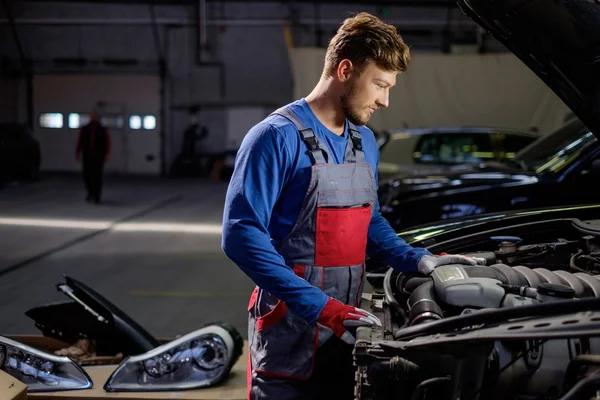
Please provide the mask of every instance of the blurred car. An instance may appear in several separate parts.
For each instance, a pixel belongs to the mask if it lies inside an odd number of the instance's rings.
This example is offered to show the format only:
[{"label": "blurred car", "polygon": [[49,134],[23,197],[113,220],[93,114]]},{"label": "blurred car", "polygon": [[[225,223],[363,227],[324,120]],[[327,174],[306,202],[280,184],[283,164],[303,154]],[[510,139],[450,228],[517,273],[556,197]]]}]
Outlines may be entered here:
[{"label": "blurred car", "polygon": [[382,213],[395,229],[403,229],[429,222],[469,215],[546,206],[593,203],[600,201],[600,193],[594,189],[600,177],[600,146],[595,136],[579,118],[573,118],[554,132],[534,142],[518,153],[515,158],[469,165],[460,165],[442,173],[394,177],[379,186],[379,199]]},{"label": "blurred car", "polygon": [[26,124],[16,123],[0,123],[0,182],[15,181],[33,181],[38,180],[41,162],[41,155],[40,144]]},{"label": "blurred car", "polygon": [[509,159],[514,157],[517,152],[539,138],[538,134],[488,127],[440,127],[436,128],[409,129],[386,131],[379,139],[380,160],[378,168],[378,175],[381,182],[399,173],[409,173],[442,172],[449,166],[474,163],[479,163],[484,161]]}]

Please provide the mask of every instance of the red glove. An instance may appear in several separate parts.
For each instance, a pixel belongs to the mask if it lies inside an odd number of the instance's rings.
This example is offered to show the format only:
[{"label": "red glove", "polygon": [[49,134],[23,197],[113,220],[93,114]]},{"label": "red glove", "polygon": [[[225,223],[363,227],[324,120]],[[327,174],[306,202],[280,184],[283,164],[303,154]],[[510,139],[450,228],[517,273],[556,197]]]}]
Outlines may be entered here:
[{"label": "red glove", "polygon": [[381,326],[380,320],[372,314],[364,310],[343,303],[330,297],[319,316],[316,323],[332,330],[334,334],[349,344],[355,344],[355,338],[345,327],[370,326],[376,325]]}]

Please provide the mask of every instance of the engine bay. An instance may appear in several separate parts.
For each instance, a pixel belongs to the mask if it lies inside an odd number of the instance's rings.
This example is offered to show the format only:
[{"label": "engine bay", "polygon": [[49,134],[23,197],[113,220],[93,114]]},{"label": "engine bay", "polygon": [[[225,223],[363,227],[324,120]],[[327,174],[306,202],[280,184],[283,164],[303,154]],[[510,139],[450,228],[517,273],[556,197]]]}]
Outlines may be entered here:
[{"label": "engine bay", "polygon": [[485,258],[486,266],[446,265],[438,267],[428,276],[387,269],[380,286],[375,285],[372,293],[366,294],[364,300],[383,323],[382,327],[358,328],[355,349],[356,399],[546,399],[597,398],[595,389],[589,397],[581,390],[591,390],[588,382],[600,380],[600,240],[598,236],[585,233],[567,238],[556,237],[544,242],[532,242],[533,236],[491,236],[462,247],[465,251],[450,253]]}]

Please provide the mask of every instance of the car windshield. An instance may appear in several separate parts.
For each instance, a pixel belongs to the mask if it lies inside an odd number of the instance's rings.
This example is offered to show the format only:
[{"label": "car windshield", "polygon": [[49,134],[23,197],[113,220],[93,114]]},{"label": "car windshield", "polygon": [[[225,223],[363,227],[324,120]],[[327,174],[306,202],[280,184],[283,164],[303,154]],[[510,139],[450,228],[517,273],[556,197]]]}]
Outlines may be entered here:
[{"label": "car windshield", "polygon": [[453,165],[477,162],[494,158],[494,151],[489,133],[485,131],[469,129],[461,130],[433,131],[424,131],[418,129],[414,131],[392,133],[380,148],[380,163],[387,164],[410,164],[414,163],[422,165],[426,164],[435,165]]},{"label": "car windshield", "polygon": [[386,163],[397,164],[399,160],[406,159],[406,156],[412,157],[412,147],[411,145],[413,136],[408,133],[395,133],[389,135],[385,142],[380,144],[380,163]]},{"label": "car windshield", "polygon": [[592,143],[596,142],[596,137],[585,126],[578,118],[573,118],[554,132],[536,141],[522,150],[515,156],[514,161],[527,167],[527,169],[538,173],[553,172],[557,172],[569,165],[578,157],[580,153]]}]

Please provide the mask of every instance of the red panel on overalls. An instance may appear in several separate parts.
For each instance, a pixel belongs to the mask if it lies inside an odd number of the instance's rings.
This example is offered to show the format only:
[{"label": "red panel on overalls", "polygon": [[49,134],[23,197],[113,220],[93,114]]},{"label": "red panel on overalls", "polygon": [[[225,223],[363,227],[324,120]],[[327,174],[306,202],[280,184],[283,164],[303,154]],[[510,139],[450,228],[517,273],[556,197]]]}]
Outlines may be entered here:
[{"label": "red panel on overalls", "polygon": [[360,264],[364,261],[367,238],[364,227],[368,227],[372,214],[370,204],[362,204],[354,207],[319,207],[317,211],[316,220],[315,265],[324,266],[343,266]]},{"label": "red panel on overalls", "polygon": [[[294,122],[309,150],[313,163],[311,179],[303,206],[292,230],[276,248],[295,273],[313,285],[322,289],[326,294],[347,304],[358,305],[363,289],[367,233],[377,196],[375,180],[370,165],[365,162],[360,142],[361,136],[354,126],[350,124],[350,135],[343,164],[333,164],[326,148],[309,129],[289,109],[283,108],[275,112]],[[311,325],[288,310],[285,304],[266,291],[256,288],[252,295],[249,306],[249,339],[251,368],[267,376],[307,380],[312,374],[314,355],[318,347],[333,335],[332,330]]]}]

